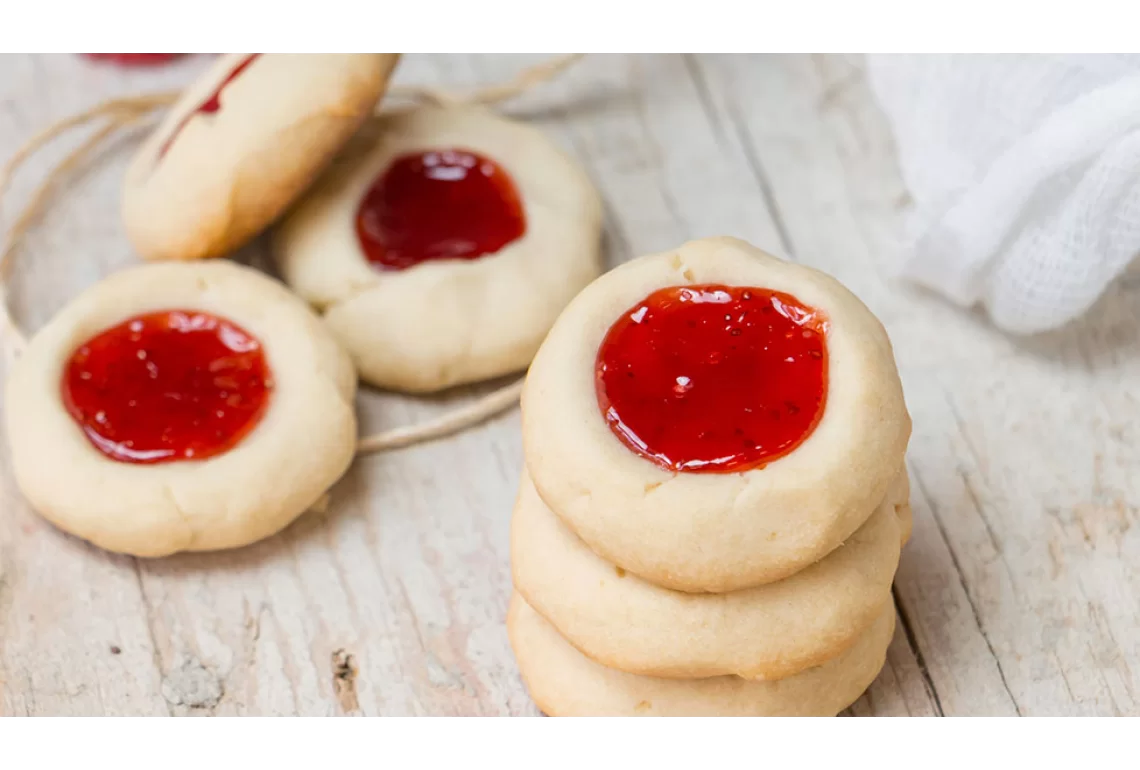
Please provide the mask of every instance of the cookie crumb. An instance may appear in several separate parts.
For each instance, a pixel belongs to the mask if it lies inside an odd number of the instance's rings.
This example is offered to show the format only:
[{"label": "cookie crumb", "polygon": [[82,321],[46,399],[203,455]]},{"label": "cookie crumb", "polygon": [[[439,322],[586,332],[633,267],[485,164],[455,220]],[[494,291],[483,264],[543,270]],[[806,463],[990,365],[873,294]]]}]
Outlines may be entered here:
[{"label": "cookie crumb", "polygon": [[337,649],[332,654],[333,678],[334,691],[343,713],[351,713],[359,710],[359,706],[355,684],[357,669],[353,655],[343,649]]},{"label": "cookie crumb", "polygon": [[626,570],[619,566],[615,566],[616,575],[620,578],[624,578],[627,574]]}]

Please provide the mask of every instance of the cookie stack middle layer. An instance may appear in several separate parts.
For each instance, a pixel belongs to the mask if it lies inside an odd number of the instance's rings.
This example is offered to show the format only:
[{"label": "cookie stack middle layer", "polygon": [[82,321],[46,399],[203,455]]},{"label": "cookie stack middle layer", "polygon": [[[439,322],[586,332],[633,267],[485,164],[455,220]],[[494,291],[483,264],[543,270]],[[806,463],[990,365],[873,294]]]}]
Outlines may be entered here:
[{"label": "cookie stack middle layer", "polygon": [[[515,592],[507,624],[520,668],[534,699],[548,715],[834,715],[854,701],[879,673],[895,624],[890,587],[910,528],[909,487],[903,458],[910,428],[889,342],[874,316],[844,288],[823,274],[774,259],[737,240],[711,239],[635,261],[594,282],[562,315],[532,366],[523,405],[525,465],[512,521],[511,556]],[[830,373],[823,416],[804,442],[772,463],[734,473],[694,473],[665,468],[615,438],[613,414],[602,412],[600,345],[623,310],[640,323],[648,317],[636,304],[653,289],[672,286],[771,286],[826,312]]]}]

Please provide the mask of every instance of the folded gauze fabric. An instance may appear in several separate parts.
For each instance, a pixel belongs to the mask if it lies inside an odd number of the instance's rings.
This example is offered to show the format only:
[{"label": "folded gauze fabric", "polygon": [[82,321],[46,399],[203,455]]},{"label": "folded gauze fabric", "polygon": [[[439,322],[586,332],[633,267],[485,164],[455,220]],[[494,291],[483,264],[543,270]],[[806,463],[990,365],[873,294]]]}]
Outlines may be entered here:
[{"label": "folded gauze fabric", "polygon": [[894,131],[902,174],[915,202],[904,275],[966,307],[982,304],[998,328],[1024,335],[1057,327],[1083,314],[1140,252],[1140,55],[874,55],[867,57],[870,83]]}]

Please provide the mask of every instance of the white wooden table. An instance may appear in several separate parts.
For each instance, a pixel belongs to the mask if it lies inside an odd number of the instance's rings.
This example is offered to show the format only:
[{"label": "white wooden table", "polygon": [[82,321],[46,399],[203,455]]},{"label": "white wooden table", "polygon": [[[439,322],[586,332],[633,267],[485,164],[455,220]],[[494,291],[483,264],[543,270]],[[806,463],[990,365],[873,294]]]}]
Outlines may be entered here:
[{"label": "white wooden table", "polygon": [[[1140,476],[1140,273],[1132,272],[1086,319],[1063,331],[1027,340],[1010,340],[970,315],[891,279],[895,248],[908,201],[881,116],[871,100],[857,57],[590,56],[564,77],[507,106],[511,114],[537,123],[583,162],[607,200],[607,250],[611,264],[707,235],[732,234],[836,274],[872,307],[891,331],[915,426],[909,457],[916,524],[894,587],[901,621],[883,674],[849,713],[864,715],[1140,714]],[[327,515],[306,517],[278,537],[241,551],[146,561],[110,555],[54,530],[22,504],[4,460],[0,490],[0,714],[536,714],[517,673],[502,624],[509,592],[508,527],[522,453],[516,410],[456,438],[359,461],[335,490]],[[133,260],[118,223],[118,184],[135,139],[126,137],[77,178],[21,254],[14,278],[16,315],[32,328],[41,324],[81,287]],[[207,62],[199,57],[153,71],[129,71],[58,56],[0,57],[0,156],[52,120],[108,96],[179,85]],[[461,85],[503,80],[539,56],[412,56],[400,68],[399,81]],[[361,400],[367,428],[396,425],[435,413],[442,401],[366,393]],[[4,215],[28,194],[47,154],[17,182]]]}]

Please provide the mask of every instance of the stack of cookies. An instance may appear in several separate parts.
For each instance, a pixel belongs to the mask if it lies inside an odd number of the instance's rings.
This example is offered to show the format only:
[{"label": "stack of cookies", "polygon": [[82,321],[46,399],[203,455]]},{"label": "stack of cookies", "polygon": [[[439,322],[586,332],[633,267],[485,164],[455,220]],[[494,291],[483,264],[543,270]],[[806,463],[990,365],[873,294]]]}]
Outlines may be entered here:
[{"label": "stack of cookies", "polygon": [[873,313],[837,281],[819,272],[779,260],[735,239],[713,238],[630,262],[592,283],[561,315],[531,366],[523,401],[525,467],[512,522],[511,558],[514,586],[507,626],[522,675],[537,705],[549,715],[834,715],[858,698],[882,668],[896,619],[890,588],[911,523],[904,458],[911,426],[888,337]]}]

